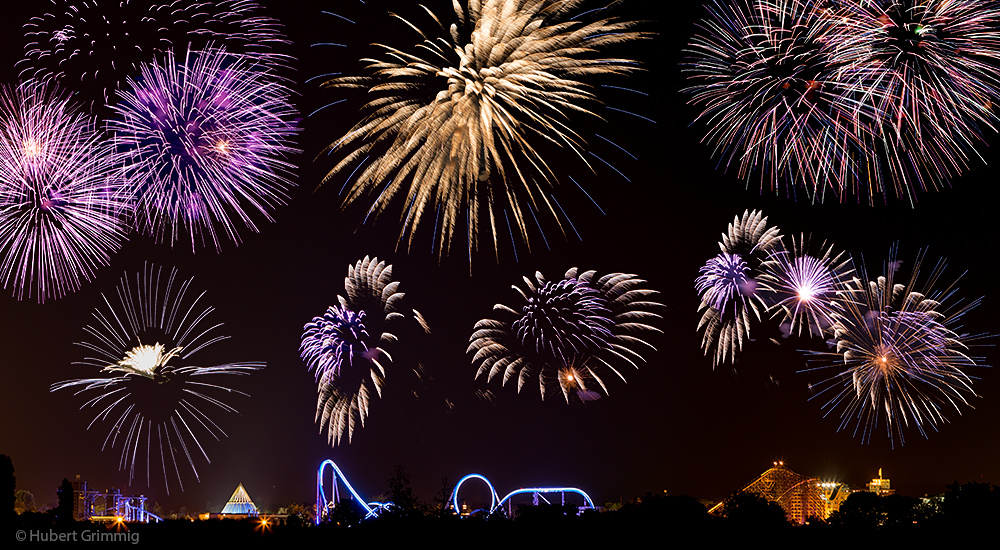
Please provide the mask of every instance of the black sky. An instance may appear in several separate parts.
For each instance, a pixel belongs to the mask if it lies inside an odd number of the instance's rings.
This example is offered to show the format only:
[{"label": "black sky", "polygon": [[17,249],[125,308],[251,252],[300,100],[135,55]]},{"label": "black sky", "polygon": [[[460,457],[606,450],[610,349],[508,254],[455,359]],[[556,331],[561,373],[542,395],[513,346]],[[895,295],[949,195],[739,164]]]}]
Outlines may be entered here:
[{"label": "black sky", "polygon": [[[970,332],[1000,333],[996,319],[995,274],[996,135],[982,148],[986,163],[977,162],[946,191],[920,194],[917,206],[895,201],[877,207],[811,202],[768,193],[717,170],[684,94],[679,62],[702,8],[650,8],[651,2],[628,0],[619,12],[642,20],[656,36],[626,49],[646,70],[626,83],[649,94],[626,105],[656,123],[620,116],[608,131],[639,160],[615,157],[615,165],[630,182],[601,167],[585,182],[606,215],[576,193],[564,204],[583,240],[547,234],[550,249],[519,250],[519,263],[506,251],[498,266],[489,254],[476,254],[471,278],[462,253],[438,261],[428,243],[409,252],[396,248],[397,210],[363,227],[358,209],[341,212],[337,185],[316,186],[332,163],[314,155],[357,121],[357,106],[334,106],[305,121],[292,200],[238,247],[193,252],[135,235],[90,284],[68,297],[42,305],[0,294],[0,369],[0,451],[13,457],[18,483],[41,503],[53,501],[60,479],[78,474],[94,487],[127,485],[127,473],[117,471],[119,450],[100,451],[107,428],[86,429],[92,413],[77,410],[83,400],[47,391],[52,382],[94,375],[71,363],[81,358],[82,327],[104,292],[112,292],[122,273],[136,273],[145,262],[177,267],[205,290],[232,338],[215,350],[230,360],[266,360],[268,367],[239,386],[252,397],[231,402],[242,414],[216,417],[230,438],[205,444],[212,464],[198,463],[201,482],[185,477],[185,492],[164,493],[159,479],[132,487],[171,509],[219,509],[240,482],[261,508],[314,500],[316,468],[323,459],[333,458],[363,494],[378,494],[395,465],[405,465],[421,498],[431,500],[446,476],[452,482],[471,471],[485,474],[501,492],[533,484],[583,487],[599,502],[663,491],[719,500],[779,459],[800,473],[862,485],[880,469],[903,494],[939,493],[953,480],[1000,480],[997,426],[1000,422],[1000,385],[992,368],[975,370],[977,398],[927,439],[910,429],[905,446],[892,449],[882,431],[867,445],[838,427],[809,396],[803,358],[792,341],[776,347],[764,338],[750,344],[734,367],[713,368],[701,352],[694,278],[734,215],[759,208],[786,234],[810,233],[866,260],[869,270],[877,273],[892,244],[899,241],[904,262],[929,246],[929,258],[949,257],[948,278],[962,277],[962,295],[986,299],[965,322]],[[473,326],[497,302],[516,303],[510,286],[538,270],[553,279],[572,267],[639,274],[660,294],[663,331],[646,363],[599,401],[566,405],[559,397],[542,403],[534,387],[517,396],[513,388],[490,384],[495,403],[481,401],[466,345]],[[351,444],[331,449],[314,422],[315,382],[297,353],[303,325],[336,301],[349,265],[368,254],[390,261],[412,305],[426,316],[434,334],[395,349],[402,374],[388,377],[386,391]],[[401,40],[400,25],[385,23],[388,8],[423,21],[413,2],[266,2],[269,15],[283,21],[297,61],[294,77],[303,113],[340,97],[304,80],[327,72],[359,70],[356,54],[368,40]],[[4,17],[0,69],[6,83],[16,82],[14,64],[22,54],[21,26],[43,3],[24,3]],[[425,385],[409,384],[401,369],[420,361],[431,377]],[[366,17],[352,27],[321,12],[358,12]],[[997,351],[985,347],[975,352],[996,365]],[[318,42],[343,42],[354,47],[311,47]],[[565,166],[566,173],[581,174],[579,166]]]}]

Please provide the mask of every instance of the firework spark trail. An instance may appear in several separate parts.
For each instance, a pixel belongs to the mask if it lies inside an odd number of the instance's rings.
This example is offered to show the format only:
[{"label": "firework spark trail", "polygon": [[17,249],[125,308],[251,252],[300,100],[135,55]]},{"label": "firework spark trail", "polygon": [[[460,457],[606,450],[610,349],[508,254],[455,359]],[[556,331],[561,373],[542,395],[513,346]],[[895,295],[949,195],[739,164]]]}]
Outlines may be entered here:
[{"label": "firework spark trail", "polygon": [[993,107],[1000,95],[1000,2],[989,0],[870,0],[844,2],[830,29],[824,54],[836,72],[834,76],[856,99],[860,108],[874,115],[874,134],[878,136],[888,160],[884,165],[891,175],[893,189],[879,189],[914,202],[918,191],[936,190],[967,169],[969,158],[980,157],[976,149],[982,143],[984,130],[996,131],[998,118]]},{"label": "firework spark trail", "polygon": [[546,281],[542,274],[535,272],[535,283],[525,277],[526,290],[513,286],[525,302],[520,311],[501,304],[494,306],[496,313],[511,320],[483,319],[476,323],[468,350],[477,369],[476,377],[485,376],[488,382],[500,376],[504,385],[516,378],[518,393],[532,378],[537,378],[543,400],[548,389],[558,386],[567,402],[574,396],[584,400],[596,399],[609,392],[603,378],[613,374],[625,381],[620,365],[638,366],[643,359],[640,349],[654,349],[642,336],[660,331],[652,325],[660,316],[649,311],[661,306],[651,299],[657,292],[643,288],[645,281],[628,274],[614,273],[597,278],[594,270],[581,273],[572,267],[560,281]]},{"label": "firework spark trail", "polygon": [[415,320],[427,333],[429,329],[420,313],[413,309],[411,318],[402,308],[403,293],[398,290],[399,282],[392,280],[392,265],[367,256],[349,267],[345,283],[346,297],[338,296],[338,305],[330,306],[325,313],[305,325],[300,347],[300,355],[310,369],[314,371],[318,385],[316,418],[321,432],[326,429],[331,447],[339,444],[346,431],[349,443],[358,424],[363,428],[374,394],[381,396],[388,366],[393,360],[386,349],[399,340],[397,329],[407,319]]},{"label": "firework spark trail", "polygon": [[979,299],[964,303],[954,297],[957,289],[954,283],[941,289],[936,288],[945,268],[944,260],[939,261],[922,286],[918,278],[924,252],[917,256],[909,281],[898,282],[899,263],[894,248],[884,275],[866,283],[867,275],[862,267],[858,267],[860,277],[838,295],[832,330],[837,347],[835,352],[813,352],[814,362],[819,364],[805,372],[835,370],[834,374],[816,385],[819,391],[813,398],[827,397],[822,407],[828,415],[838,411],[840,422],[838,429],[850,429],[866,443],[882,422],[891,441],[905,443],[904,429],[914,428],[923,436],[947,421],[945,411],[952,409],[961,414],[960,405],[969,405],[968,398],[976,396],[968,370],[982,364],[982,360],[968,355],[969,345],[984,336],[957,332],[960,317],[980,303]]},{"label": "firework spark trail", "polygon": [[175,269],[168,272],[149,264],[133,279],[123,278],[117,288],[117,300],[103,295],[103,304],[93,312],[94,323],[84,328],[90,338],[77,344],[94,354],[75,364],[101,369],[104,377],[70,380],[51,385],[51,391],[73,389],[76,395],[90,396],[82,407],[98,411],[88,427],[107,422],[112,424],[101,449],[122,446],[118,469],[129,469],[129,484],[136,478],[136,464],[145,448],[147,485],[151,484],[151,463],[158,452],[166,490],[170,491],[170,465],[182,491],[183,483],[180,464],[187,463],[196,479],[200,479],[189,444],[193,444],[204,461],[211,462],[198,437],[206,433],[217,441],[226,435],[206,411],[238,412],[222,399],[233,394],[247,395],[222,383],[230,377],[248,374],[265,366],[262,362],[241,362],[203,367],[186,364],[208,347],[229,337],[219,334],[223,324],[208,320],[215,309],[205,304],[204,295],[191,289],[193,279],[179,280]]},{"label": "firework spark trail", "polygon": [[702,110],[698,118],[709,126],[705,139],[725,166],[738,164],[741,179],[759,170],[762,190],[788,188],[788,195],[802,187],[813,201],[822,201],[829,192],[841,201],[855,195],[857,202],[896,197],[915,202],[917,192],[940,188],[965,170],[986,130],[997,127],[992,106],[1000,90],[1000,2],[858,0],[818,3],[799,0],[742,0],[729,4],[714,2],[708,6],[709,14],[689,44],[684,68],[693,84],[685,90]]},{"label": "firework spark trail", "polygon": [[215,0],[210,3],[200,0],[49,0],[48,12],[32,17],[25,26],[25,58],[18,63],[22,78],[30,76],[47,82],[55,81],[79,91],[92,101],[106,104],[125,83],[127,77],[137,74],[140,66],[177,47],[205,48],[212,44],[224,46],[227,50],[252,56],[261,61],[277,67],[288,65],[290,58],[274,51],[287,42],[277,21],[266,16],[258,2],[243,0]]},{"label": "firework spark trail", "polygon": [[89,117],[78,111],[67,95],[48,85],[28,81],[16,88],[0,91],[0,267],[3,284],[19,299],[35,296],[40,303],[76,291],[82,283],[93,278],[97,269],[109,263],[111,254],[119,250],[128,228],[122,218],[129,215],[130,207],[122,192],[125,181],[116,166],[111,144]]},{"label": "firework spark trail", "polygon": [[828,191],[838,196],[845,180],[865,172],[867,159],[860,147],[864,127],[859,126],[856,106],[839,93],[843,91],[831,79],[820,55],[831,23],[827,13],[810,2],[796,0],[740,1],[730,3],[715,2],[706,6],[710,16],[699,24],[699,32],[688,46],[684,70],[693,84],[685,90],[703,110],[698,117],[710,126],[705,138],[726,167],[737,163],[739,178],[748,179],[752,172],[759,170],[762,190],[768,188],[776,192],[787,186],[789,195],[802,187],[813,200],[821,200]]},{"label": "firework spark trail", "polygon": [[[488,224],[494,250],[498,245],[497,224],[509,219],[523,242],[528,243],[528,219],[539,212],[553,217],[565,234],[557,209],[544,189],[556,181],[552,170],[543,157],[541,148],[553,145],[573,152],[585,165],[583,138],[569,125],[574,114],[594,115],[589,106],[598,100],[585,81],[596,77],[624,75],[637,70],[634,61],[603,56],[602,49],[648,35],[631,29],[635,24],[606,18],[587,23],[573,19],[581,0],[487,0],[471,2],[467,8],[454,2],[456,20],[444,36],[435,38],[405,20],[424,40],[409,51],[382,45],[384,59],[370,59],[367,76],[333,78],[326,86],[364,90],[377,97],[366,104],[367,117],[325,150],[342,156],[324,181],[363,165],[347,193],[345,205],[375,194],[369,215],[382,213],[396,195],[406,194],[400,237],[411,247],[417,227],[427,217],[433,217],[439,253],[448,253],[455,233],[467,225],[469,253],[478,248],[480,222]],[[443,22],[427,10],[443,32]],[[447,89],[440,89],[441,78],[447,79]]]},{"label": "firework spark trail", "polygon": [[781,235],[777,228],[767,226],[767,218],[759,211],[747,211],[741,216],[736,216],[719,244],[722,253],[710,260],[701,269],[695,285],[701,299],[698,311],[703,313],[696,330],[704,330],[701,347],[706,356],[714,346],[713,367],[725,361],[734,361],[736,352],[742,349],[743,343],[749,336],[752,317],[760,322],[762,312],[767,311],[769,307],[763,295],[773,291],[765,274],[773,261],[772,253],[781,247]]},{"label": "firework spark trail", "polygon": [[285,158],[298,152],[292,143],[297,130],[294,119],[296,112],[290,102],[291,91],[266,67],[247,57],[216,49],[186,52],[181,59],[171,51],[161,63],[142,65],[140,79],[129,79],[130,90],[120,93],[121,102],[112,107],[118,116],[108,125],[135,189],[137,227],[172,245],[181,239],[183,231],[189,233],[192,248],[210,241],[219,251],[221,234],[239,244],[239,225],[258,231],[250,214],[259,213],[271,222],[270,210],[287,202],[286,190],[293,185],[288,176],[294,168]]}]

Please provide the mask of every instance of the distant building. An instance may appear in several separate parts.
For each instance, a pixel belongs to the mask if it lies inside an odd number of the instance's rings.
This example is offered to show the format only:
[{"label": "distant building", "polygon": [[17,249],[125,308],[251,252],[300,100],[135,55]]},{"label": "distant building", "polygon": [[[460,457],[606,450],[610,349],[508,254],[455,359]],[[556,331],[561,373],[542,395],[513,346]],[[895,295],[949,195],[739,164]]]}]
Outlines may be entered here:
[{"label": "distant building", "polygon": [[159,521],[160,518],[150,513],[146,508],[147,497],[143,496],[123,495],[120,489],[112,489],[101,491],[88,489],[87,481],[82,480],[79,474],[75,479],[71,484],[73,489],[74,513],[74,519],[78,521],[88,520],[97,522],[112,521],[144,522]]},{"label": "distant building", "polygon": [[867,487],[869,492],[873,492],[881,496],[888,496],[894,494],[895,490],[891,488],[890,480],[882,477],[882,469],[880,467],[878,473],[879,478],[873,478]]},{"label": "distant building", "polygon": [[262,526],[272,525],[277,521],[282,521],[287,518],[287,514],[263,514],[254,503],[241,483],[240,483],[220,513],[210,512],[203,513],[198,516],[200,520],[221,519],[237,519],[254,518],[260,521]]},{"label": "distant building", "polygon": [[256,505],[252,501],[241,483],[240,483],[220,514],[227,515],[254,516],[258,516],[260,512]]},{"label": "distant building", "polygon": [[77,474],[74,481],[71,484],[73,489],[74,499],[74,505],[73,518],[77,521],[88,520],[91,514],[87,507],[86,494],[88,493],[86,481],[81,480],[81,476]]}]

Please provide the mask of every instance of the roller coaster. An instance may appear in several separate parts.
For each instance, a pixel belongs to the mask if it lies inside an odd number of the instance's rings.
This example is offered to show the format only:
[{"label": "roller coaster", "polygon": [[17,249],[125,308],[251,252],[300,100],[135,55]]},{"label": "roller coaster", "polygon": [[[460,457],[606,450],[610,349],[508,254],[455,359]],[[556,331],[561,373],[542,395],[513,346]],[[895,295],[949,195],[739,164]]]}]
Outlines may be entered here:
[{"label": "roller coaster", "polygon": [[[513,498],[522,495],[532,495],[532,504],[537,505],[541,503],[552,504],[547,496],[558,494],[560,498],[560,504],[566,506],[566,494],[581,496],[584,504],[577,509],[581,511],[596,508],[590,496],[581,489],[570,487],[538,487],[515,489],[501,499],[492,484],[484,475],[473,473],[465,476],[459,480],[451,494],[451,507],[454,513],[462,515],[458,498],[459,490],[465,482],[473,479],[485,482],[491,493],[491,503],[489,509],[477,510],[473,512],[484,512],[487,516],[499,513],[511,518],[513,514]],[[326,460],[321,463],[317,473],[317,493],[315,521],[317,525],[330,515],[340,501],[340,495],[337,484],[338,477],[356,503],[360,505],[365,513],[364,519],[374,518],[393,506],[391,502],[367,502],[358,494],[337,465],[331,460]],[[323,485],[324,474],[327,467],[332,470],[331,498],[328,499]]]}]

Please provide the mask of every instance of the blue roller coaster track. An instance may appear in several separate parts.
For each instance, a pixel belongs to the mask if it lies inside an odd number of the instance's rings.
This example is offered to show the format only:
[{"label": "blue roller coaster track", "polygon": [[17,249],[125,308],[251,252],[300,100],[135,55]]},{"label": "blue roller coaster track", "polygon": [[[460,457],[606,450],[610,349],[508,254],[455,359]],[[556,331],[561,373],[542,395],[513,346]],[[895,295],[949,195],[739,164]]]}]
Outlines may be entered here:
[{"label": "blue roller coaster track", "polygon": [[[356,502],[361,506],[365,513],[364,520],[376,517],[384,511],[392,506],[392,502],[366,502],[353,487],[336,464],[331,460],[325,460],[320,465],[317,475],[316,525],[326,519],[341,500],[337,485],[338,478]],[[509,517],[512,513],[512,498],[521,495],[532,494],[532,504],[537,505],[542,501],[551,504],[546,495],[560,494],[560,504],[566,505],[566,494],[575,494],[581,496],[585,505],[578,507],[582,510],[596,508],[590,496],[581,489],[570,487],[538,487],[517,489],[500,498],[492,483],[484,475],[473,473],[462,477],[455,486],[450,499],[453,512],[459,515],[460,511],[458,496],[460,489],[465,482],[472,479],[480,480],[486,484],[491,494],[491,503],[487,514],[503,513]],[[324,473],[328,467],[333,471],[330,497],[329,499],[323,485]],[[506,512],[503,508],[507,504]]]}]

